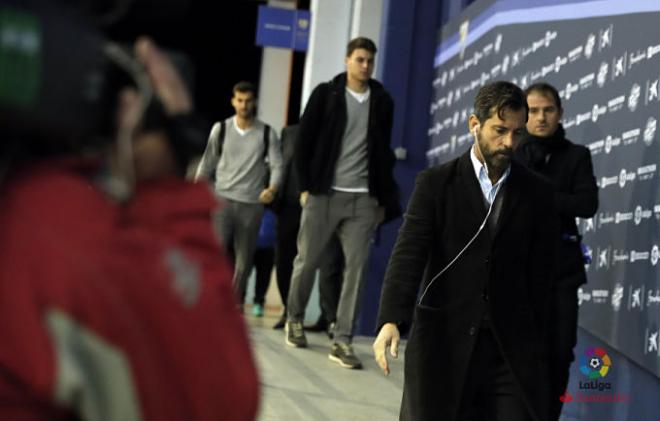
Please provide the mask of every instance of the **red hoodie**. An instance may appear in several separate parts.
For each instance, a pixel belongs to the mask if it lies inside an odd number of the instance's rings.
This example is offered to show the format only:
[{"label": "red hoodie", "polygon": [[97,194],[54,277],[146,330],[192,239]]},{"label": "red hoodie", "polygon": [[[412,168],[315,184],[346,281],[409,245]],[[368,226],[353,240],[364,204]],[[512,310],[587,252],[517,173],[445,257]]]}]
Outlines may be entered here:
[{"label": "red hoodie", "polygon": [[254,420],[258,405],[258,380],[242,316],[238,313],[231,287],[231,270],[212,233],[210,214],[216,204],[206,186],[170,179],[141,186],[128,204],[114,203],[90,180],[95,168],[80,160],[63,160],[31,165],[16,172],[0,185],[0,420],[68,420],[72,419],[141,420]]}]

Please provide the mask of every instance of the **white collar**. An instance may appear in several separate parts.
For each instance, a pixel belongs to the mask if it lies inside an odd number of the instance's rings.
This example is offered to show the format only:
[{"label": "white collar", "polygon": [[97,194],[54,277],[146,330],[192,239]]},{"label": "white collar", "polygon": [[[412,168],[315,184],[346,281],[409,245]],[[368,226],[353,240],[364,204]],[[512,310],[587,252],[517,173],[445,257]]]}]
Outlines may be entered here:
[{"label": "white collar", "polygon": [[369,99],[370,95],[370,90],[369,86],[365,92],[357,92],[352,90],[346,86],[346,91],[354,97],[359,103],[363,103]]}]

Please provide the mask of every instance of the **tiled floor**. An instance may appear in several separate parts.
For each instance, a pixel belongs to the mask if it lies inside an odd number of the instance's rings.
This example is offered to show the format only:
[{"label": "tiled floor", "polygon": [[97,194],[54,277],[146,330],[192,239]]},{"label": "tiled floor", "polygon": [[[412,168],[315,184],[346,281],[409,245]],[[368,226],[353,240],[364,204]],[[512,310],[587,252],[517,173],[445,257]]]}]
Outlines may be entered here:
[{"label": "tiled floor", "polygon": [[331,343],[325,334],[307,333],[309,347],[304,349],[291,348],[284,343],[284,331],[271,329],[277,318],[271,317],[258,318],[247,317],[256,359],[260,370],[262,393],[259,421],[273,421],[277,420],[296,421],[354,420],[358,421],[397,421],[402,390],[403,374],[403,346],[398,360],[392,360],[391,375],[384,376],[374,361],[371,346],[373,338],[357,337],[354,341],[354,349],[365,367],[361,370],[351,370],[343,368],[328,359],[328,354]]}]

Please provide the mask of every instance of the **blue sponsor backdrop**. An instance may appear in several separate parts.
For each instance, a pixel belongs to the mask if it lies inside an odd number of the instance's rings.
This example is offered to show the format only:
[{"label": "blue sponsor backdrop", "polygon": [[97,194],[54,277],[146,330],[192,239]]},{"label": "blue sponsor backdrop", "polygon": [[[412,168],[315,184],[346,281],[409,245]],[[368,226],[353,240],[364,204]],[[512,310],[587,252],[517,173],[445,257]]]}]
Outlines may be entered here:
[{"label": "blue sponsor backdrop", "polygon": [[656,131],[660,115],[660,2],[636,0],[623,2],[616,0],[573,2],[559,0],[530,2],[512,0],[476,3],[443,29],[439,36],[434,63],[433,97],[429,110],[427,162],[433,165],[452,159],[465,151],[473,143],[467,124],[476,91],[486,83],[501,79],[510,80],[524,88],[535,82],[546,81],[559,88],[564,108],[563,123],[569,139],[590,148],[600,191],[600,208],[595,218],[579,222],[593,259],[587,270],[589,281],[580,291],[580,326],[656,376],[660,376],[660,176],[660,137]]},{"label": "blue sponsor backdrop", "polygon": [[299,51],[306,51],[308,47],[309,32],[311,20],[310,11],[286,9],[264,6],[259,6],[256,39],[256,44],[261,46],[287,48]]}]

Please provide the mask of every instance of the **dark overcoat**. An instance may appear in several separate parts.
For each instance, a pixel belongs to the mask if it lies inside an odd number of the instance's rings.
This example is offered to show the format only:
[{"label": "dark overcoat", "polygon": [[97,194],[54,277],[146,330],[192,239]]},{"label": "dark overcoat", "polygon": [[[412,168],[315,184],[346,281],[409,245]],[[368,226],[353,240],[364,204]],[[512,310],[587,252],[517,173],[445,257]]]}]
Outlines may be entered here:
[{"label": "dark overcoat", "polygon": [[536,420],[547,420],[548,395],[547,328],[554,291],[553,252],[558,234],[558,219],[554,210],[550,184],[515,162],[500,194],[504,194],[500,216],[493,231],[487,224],[475,240],[449,269],[431,285],[421,305],[417,301],[419,291],[426,289],[431,278],[453,259],[476,233],[487,213],[487,208],[468,153],[441,166],[425,170],[419,175],[387,269],[381,299],[378,323],[395,322],[404,334],[412,326],[405,356],[405,380],[401,420],[453,420],[457,417],[463,387],[472,351],[483,319],[486,313],[501,350],[524,394],[525,401]]}]

